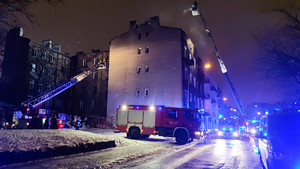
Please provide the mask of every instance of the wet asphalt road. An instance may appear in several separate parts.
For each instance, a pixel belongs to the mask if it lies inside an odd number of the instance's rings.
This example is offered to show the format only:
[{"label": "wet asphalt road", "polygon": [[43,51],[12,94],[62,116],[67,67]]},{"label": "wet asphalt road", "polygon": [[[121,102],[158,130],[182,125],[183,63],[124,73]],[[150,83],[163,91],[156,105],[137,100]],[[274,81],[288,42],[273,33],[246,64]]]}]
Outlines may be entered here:
[{"label": "wet asphalt road", "polygon": [[259,157],[256,150],[254,141],[253,139],[247,140],[218,139],[213,139],[204,143],[200,142],[190,147],[159,156],[157,155],[152,158],[148,158],[148,161],[141,162],[135,166],[130,165],[116,166],[116,168],[135,168],[139,169],[158,168],[174,169],[175,168],[179,169],[184,168],[191,168],[195,169],[210,168],[216,169],[220,168],[225,169],[237,169],[241,168],[246,169],[260,169],[262,168],[260,164]]}]

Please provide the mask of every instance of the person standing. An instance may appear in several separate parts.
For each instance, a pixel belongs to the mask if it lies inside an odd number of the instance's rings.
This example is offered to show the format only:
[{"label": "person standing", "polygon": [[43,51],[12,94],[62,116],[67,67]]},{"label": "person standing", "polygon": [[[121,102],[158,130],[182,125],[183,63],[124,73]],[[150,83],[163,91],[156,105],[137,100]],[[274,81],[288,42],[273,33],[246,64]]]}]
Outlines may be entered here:
[{"label": "person standing", "polygon": [[57,118],[56,119],[56,115],[55,113],[51,119],[50,129],[58,129]]},{"label": "person standing", "polygon": [[44,128],[47,129],[49,129],[49,119],[50,119],[48,115],[44,124]]}]

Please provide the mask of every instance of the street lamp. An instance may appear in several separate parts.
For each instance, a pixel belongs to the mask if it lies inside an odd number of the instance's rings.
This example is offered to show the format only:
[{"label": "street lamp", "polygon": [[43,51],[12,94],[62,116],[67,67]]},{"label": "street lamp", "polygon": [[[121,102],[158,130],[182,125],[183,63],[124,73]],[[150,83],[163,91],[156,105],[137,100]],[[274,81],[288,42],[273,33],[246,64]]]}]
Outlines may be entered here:
[{"label": "street lamp", "polygon": [[227,98],[225,97],[224,96],[223,101],[227,101]]},{"label": "street lamp", "polygon": [[261,112],[257,112],[258,115],[261,115]]},{"label": "street lamp", "polygon": [[211,67],[212,66],[208,63],[204,65],[205,70],[206,69],[210,69]]}]

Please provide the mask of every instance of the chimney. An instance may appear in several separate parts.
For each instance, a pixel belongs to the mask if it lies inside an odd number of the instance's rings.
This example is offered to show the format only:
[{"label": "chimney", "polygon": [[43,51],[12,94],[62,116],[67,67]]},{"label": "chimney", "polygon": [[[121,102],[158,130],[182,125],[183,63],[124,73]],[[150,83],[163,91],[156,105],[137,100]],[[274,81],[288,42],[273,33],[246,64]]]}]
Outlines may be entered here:
[{"label": "chimney", "polygon": [[160,26],[160,24],[159,19],[160,21],[159,16],[153,16],[155,17],[151,17],[150,20],[151,25],[156,28]]},{"label": "chimney", "polygon": [[52,48],[57,51],[60,52],[61,52],[61,45],[59,44],[55,44],[55,46],[54,44]]},{"label": "chimney", "polygon": [[43,43],[42,44],[47,47],[50,48],[52,48],[52,41],[50,40],[45,40],[41,42]]},{"label": "chimney", "polygon": [[138,23],[135,19],[134,21],[130,21],[129,24],[129,31],[136,30],[137,26],[138,28]]}]

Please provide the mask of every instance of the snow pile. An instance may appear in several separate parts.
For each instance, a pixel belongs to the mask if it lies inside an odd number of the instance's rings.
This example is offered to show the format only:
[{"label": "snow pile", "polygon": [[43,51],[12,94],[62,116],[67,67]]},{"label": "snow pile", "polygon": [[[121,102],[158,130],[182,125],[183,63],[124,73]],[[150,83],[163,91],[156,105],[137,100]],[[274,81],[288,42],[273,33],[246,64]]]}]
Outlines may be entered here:
[{"label": "snow pile", "polygon": [[84,131],[72,130],[0,130],[0,152],[9,152],[30,151],[34,151],[39,150],[44,151],[48,149],[53,149],[56,147],[60,147],[64,146],[71,147],[75,147],[81,145],[89,144],[93,144],[99,142],[103,142],[112,141],[112,138],[109,139],[105,136]]}]

